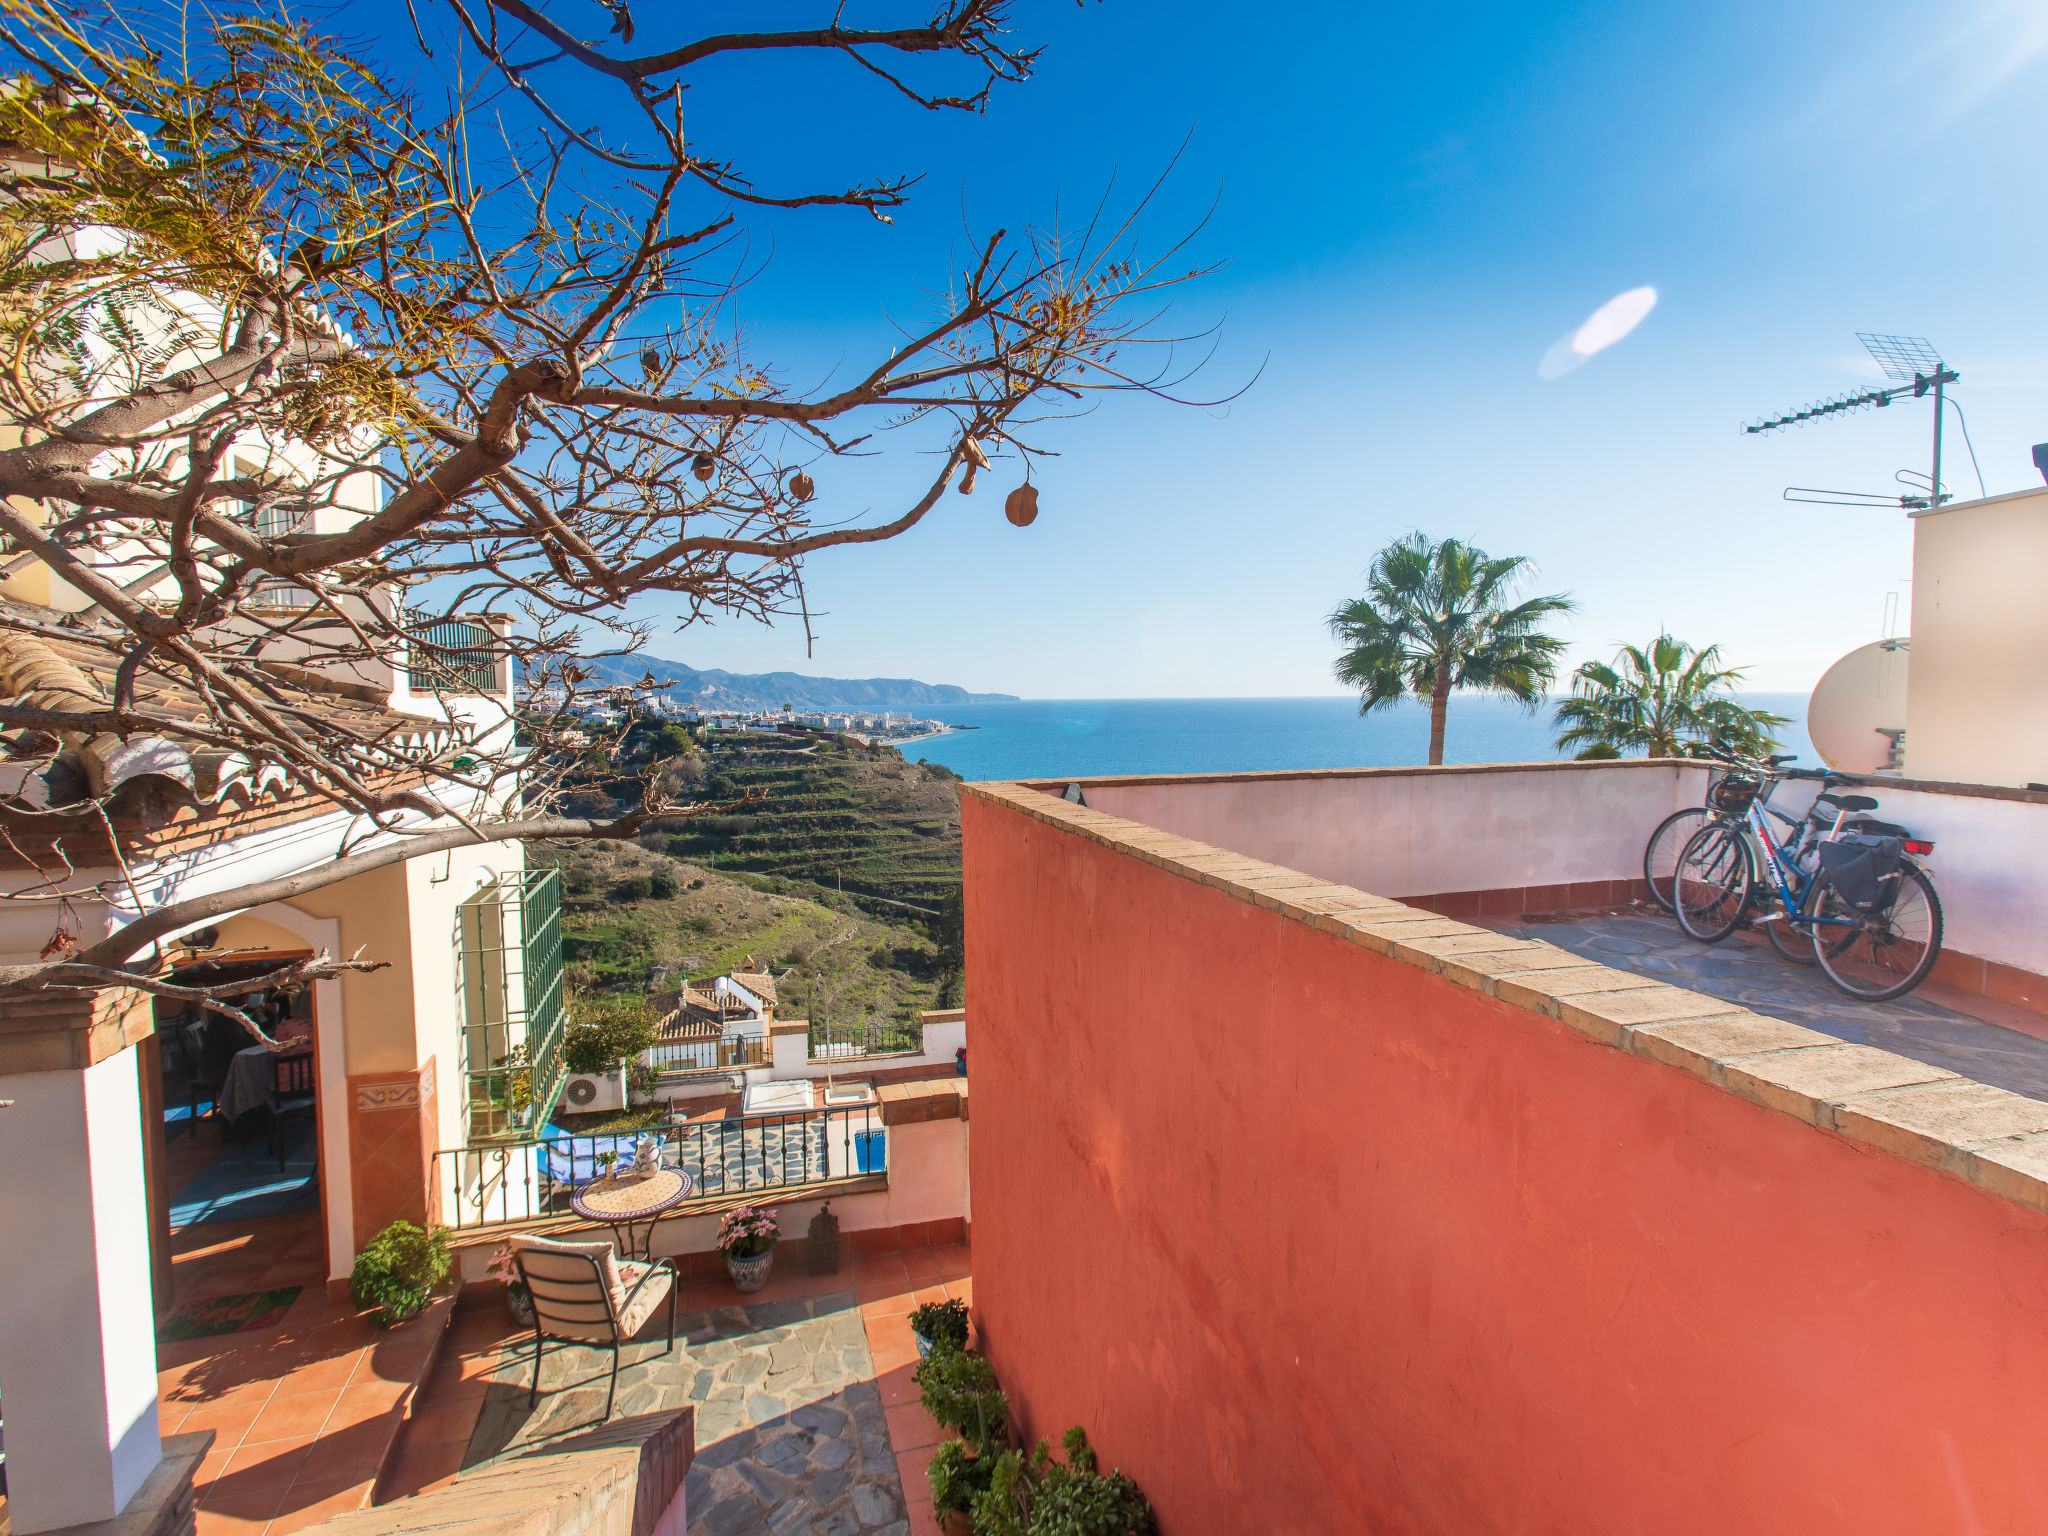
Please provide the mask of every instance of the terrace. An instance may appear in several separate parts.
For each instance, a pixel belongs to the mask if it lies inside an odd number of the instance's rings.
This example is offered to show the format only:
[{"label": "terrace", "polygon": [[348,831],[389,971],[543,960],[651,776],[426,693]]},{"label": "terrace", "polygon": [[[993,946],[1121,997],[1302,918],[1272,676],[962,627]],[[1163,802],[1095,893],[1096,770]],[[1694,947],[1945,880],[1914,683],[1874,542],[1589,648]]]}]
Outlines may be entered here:
[{"label": "terrace", "polygon": [[1891,1005],[1856,1004],[1757,945],[1693,946],[1637,906],[1646,833],[1705,789],[1698,766],[1638,761],[970,785],[963,807],[980,1120],[973,1145],[978,1330],[1029,1437],[1085,1422],[1104,1459],[1134,1474],[1175,1533],[1269,1529],[1793,1531],[2035,1528],[2041,1519],[2027,1421],[2047,1407],[2048,1325],[2033,1282],[2048,1262],[2048,1102],[2042,906],[2048,794],[1901,780],[1877,785],[1884,815],[1931,839],[1949,926],[1943,964],[1921,992]]}]

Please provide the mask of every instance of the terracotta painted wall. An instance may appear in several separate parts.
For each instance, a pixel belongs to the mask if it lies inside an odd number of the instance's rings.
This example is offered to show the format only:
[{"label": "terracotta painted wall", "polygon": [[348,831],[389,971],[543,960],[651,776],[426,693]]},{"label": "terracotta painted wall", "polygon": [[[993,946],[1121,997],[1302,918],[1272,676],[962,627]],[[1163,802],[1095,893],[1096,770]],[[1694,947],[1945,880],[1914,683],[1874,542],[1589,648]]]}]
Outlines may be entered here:
[{"label": "terracotta painted wall", "polygon": [[976,1126],[971,1148],[977,1314],[992,1359],[1035,1435],[1083,1422],[1105,1458],[1140,1478],[1172,1536],[1238,1532],[1547,1533],[2003,1532],[2048,1530],[2048,1218],[1921,1167],[1797,1123],[1705,1083],[971,796],[963,803]]}]

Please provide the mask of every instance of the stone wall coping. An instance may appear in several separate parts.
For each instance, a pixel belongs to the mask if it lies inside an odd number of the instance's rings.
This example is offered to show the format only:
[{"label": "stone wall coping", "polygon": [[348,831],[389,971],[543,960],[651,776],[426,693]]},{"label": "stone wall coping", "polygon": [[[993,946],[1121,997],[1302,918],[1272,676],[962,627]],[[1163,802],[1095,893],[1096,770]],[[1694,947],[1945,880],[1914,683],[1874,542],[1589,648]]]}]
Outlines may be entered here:
[{"label": "stone wall coping", "polygon": [[[1113,788],[1273,782],[1296,780],[1332,780],[1539,772],[1572,772],[1652,768],[1714,768],[1712,762],[1681,758],[1625,758],[1491,763],[1246,771],[1219,773],[1078,776],[1073,778],[1015,781],[1015,787],[1058,796],[1071,784],[1079,784],[1084,792],[1093,787]],[[1959,797],[2048,805],[2048,792],[2010,786],[1916,779],[1888,773],[1858,775],[1873,787]],[[1007,781],[988,781],[996,787]]]},{"label": "stone wall coping", "polygon": [[949,1118],[967,1119],[968,1080],[955,1075],[883,1084],[876,1089],[884,1126],[910,1124]]},{"label": "stone wall coping", "polygon": [[[1008,786],[1059,796],[1071,782],[1080,784],[1084,792],[1091,787],[1138,787],[1159,785],[1362,779],[1517,772],[1574,772],[1655,768],[1700,768],[1714,766],[1696,759],[1620,758],[1599,760],[1547,760],[1485,764],[1405,765],[1317,769],[1251,770],[1221,773],[1080,776],[1068,778],[1016,781]],[[1004,788],[1007,781],[985,781],[989,787]]]},{"label": "stone wall coping", "polygon": [[469,1536],[652,1536],[689,1470],[696,1449],[693,1407],[624,1418],[519,1454],[502,1456],[459,1473],[443,1487],[373,1508],[341,1514],[306,1528],[328,1536],[391,1536],[420,1531],[460,1531]]},{"label": "stone wall coping", "polygon": [[1827,1132],[1923,1164],[2037,1211],[2048,1212],[2048,1105],[1868,1046],[1854,1044],[1699,993],[1595,964],[1541,941],[1514,938],[1081,806],[1023,782],[980,782],[963,785],[963,793],[1140,861],[1572,1029],[1600,1046],[1629,1052]]}]

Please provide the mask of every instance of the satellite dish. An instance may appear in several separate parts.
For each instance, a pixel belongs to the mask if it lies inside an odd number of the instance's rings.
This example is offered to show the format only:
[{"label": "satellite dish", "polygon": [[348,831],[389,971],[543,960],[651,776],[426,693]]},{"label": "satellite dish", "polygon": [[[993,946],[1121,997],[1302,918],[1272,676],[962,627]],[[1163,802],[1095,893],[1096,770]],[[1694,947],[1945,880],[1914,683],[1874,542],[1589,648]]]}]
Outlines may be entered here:
[{"label": "satellite dish", "polygon": [[1904,640],[1872,642],[1847,654],[1828,669],[1811,694],[1807,719],[1807,733],[1822,760],[1839,773],[1868,774],[1894,767],[1894,742],[1903,734],[1906,723],[1908,651]]},{"label": "satellite dish", "polygon": [[571,1102],[580,1106],[592,1103],[597,1098],[597,1085],[587,1077],[572,1077],[566,1087],[565,1095]]}]

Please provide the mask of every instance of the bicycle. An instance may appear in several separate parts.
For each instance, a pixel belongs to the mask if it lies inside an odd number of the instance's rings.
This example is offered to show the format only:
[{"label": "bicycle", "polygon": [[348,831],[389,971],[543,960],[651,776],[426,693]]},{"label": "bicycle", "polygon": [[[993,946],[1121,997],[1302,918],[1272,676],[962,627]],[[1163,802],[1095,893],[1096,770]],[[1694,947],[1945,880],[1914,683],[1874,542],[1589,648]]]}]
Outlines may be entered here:
[{"label": "bicycle", "polygon": [[[1862,780],[1828,770],[1782,768],[1796,759],[1790,753],[1764,759],[1778,771],[1761,799],[1762,809],[1794,833],[1798,846],[1809,848],[1822,827],[1817,819],[1821,805],[1833,802],[1832,789],[1861,784]],[[1703,804],[1674,812],[1656,826],[1645,846],[1643,862],[1645,880],[1653,900],[1667,912],[1676,912],[1670,889],[1680,853],[1710,818],[1715,782],[1710,782]],[[1787,814],[1769,803],[1769,795],[1780,779],[1816,780],[1822,784],[1821,794],[1803,816]],[[1789,942],[1775,927],[1766,929],[1774,948],[1793,964],[1815,964],[1810,945]],[[1721,761],[1721,755],[1708,748],[1703,751]]]},{"label": "bicycle", "polygon": [[[1944,917],[1931,879],[1916,860],[1933,852],[1933,844],[1898,827],[1859,816],[1878,805],[1868,796],[1821,797],[1835,815],[1824,832],[1787,850],[1774,840],[1760,805],[1777,776],[1772,767],[1728,757],[1731,770],[1711,791],[1713,816],[1680,853],[1673,878],[1674,911],[1684,931],[1701,942],[1718,943],[1746,923],[1762,924],[1781,954],[1796,941],[1808,947],[1831,982],[1850,995],[1871,1002],[1899,997],[1923,981],[1939,957]],[[1810,851],[1811,868],[1799,860]]]}]

